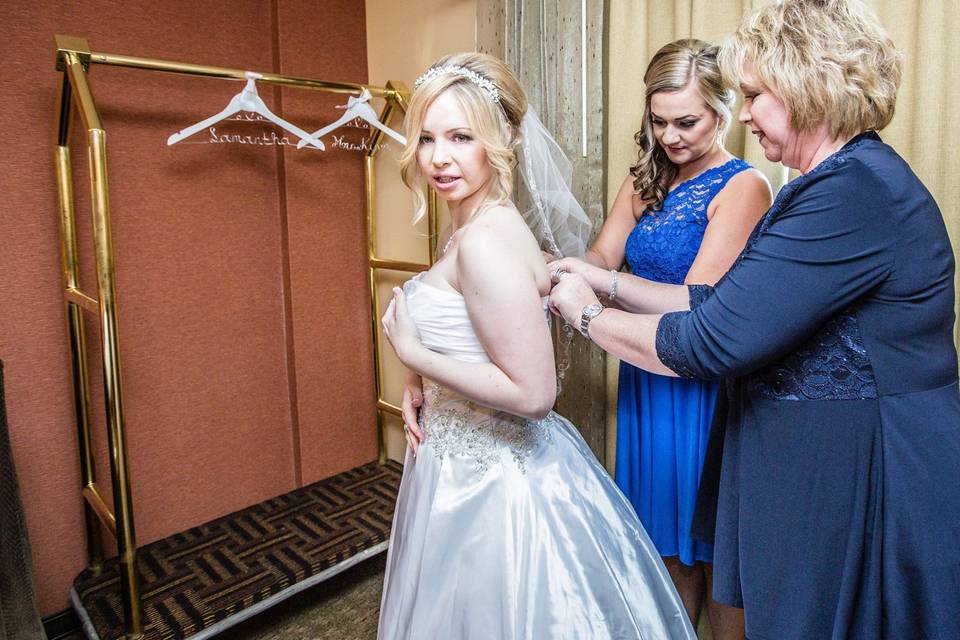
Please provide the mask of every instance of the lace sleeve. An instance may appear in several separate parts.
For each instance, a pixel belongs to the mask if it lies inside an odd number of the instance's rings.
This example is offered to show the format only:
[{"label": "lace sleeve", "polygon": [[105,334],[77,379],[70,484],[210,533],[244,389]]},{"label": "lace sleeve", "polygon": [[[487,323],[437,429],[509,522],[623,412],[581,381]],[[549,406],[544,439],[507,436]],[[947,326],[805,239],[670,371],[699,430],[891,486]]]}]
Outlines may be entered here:
[{"label": "lace sleeve", "polygon": [[679,326],[685,315],[690,312],[672,312],[663,315],[658,325],[656,336],[656,346],[657,356],[663,364],[682,377],[689,378],[696,377],[680,344]]},{"label": "lace sleeve", "polygon": [[702,284],[696,284],[692,285],[688,285],[690,310],[694,309],[701,304],[711,296],[713,295],[714,287],[710,285]]}]

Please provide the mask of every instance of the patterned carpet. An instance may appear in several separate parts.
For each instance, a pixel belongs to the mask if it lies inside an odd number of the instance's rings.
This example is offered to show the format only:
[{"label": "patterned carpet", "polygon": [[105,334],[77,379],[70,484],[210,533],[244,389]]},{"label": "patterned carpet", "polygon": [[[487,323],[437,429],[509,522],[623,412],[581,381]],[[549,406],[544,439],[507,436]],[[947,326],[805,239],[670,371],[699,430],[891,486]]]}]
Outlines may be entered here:
[{"label": "patterned carpet", "polygon": [[[386,557],[385,548],[402,468],[398,463],[390,462],[384,467],[371,463],[141,548],[139,554],[146,626],[144,640],[169,640],[212,635],[224,640],[375,640]],[[119,582],[114,561],[98,579],[84,571],[73,585],[101,640],[122,638],[119,602]],[[710,640],[705,611],[698,628],[700,640]],[[80,640],[85,636],[78,634],[58,640]],[[232,614],[228,627],[219,623]],[[331,576],[338,566],[348,568]]]},{"label": "patterned carpet", "polygon": [[[323,580],[354,563],[382,552],[386,547],[402,466],[392,461],[383,466],[370,463],[143,547],[138,552],[144,620],[144,640],[176,640],[196,636],[205,637]],[[117,564],[114,559],[99,577],[85,570],[74,583],[75,593],[101,640],[112,640],[123,636]],[[218,636],[222,638],[238,637],[233,628]],[[281,637],[321,638],[316,633],[300,636],[288,634]],[[331,637],[346,638],[342,633]]]},{"label": "patterned carpet", "polygon": [[232,640],[375,640],[376,636],[386,554],[380,554],[311,589],[299,594],[262,614],[227,631],[220,637]]}]

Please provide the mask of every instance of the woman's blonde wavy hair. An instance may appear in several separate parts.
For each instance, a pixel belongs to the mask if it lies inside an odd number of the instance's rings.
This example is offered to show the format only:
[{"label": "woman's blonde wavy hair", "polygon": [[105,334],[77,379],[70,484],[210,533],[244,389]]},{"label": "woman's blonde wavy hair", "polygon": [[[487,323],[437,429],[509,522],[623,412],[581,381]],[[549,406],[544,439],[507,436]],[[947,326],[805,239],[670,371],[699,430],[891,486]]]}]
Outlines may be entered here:
[{"label": "woman's blonde wavy hair", "polygon": [[875,13],[859,0],[784,0],[766,6],[747,16],[736,31],[720,46],[719,62],[728,80],[734,84],[740,83],[749,70],[785,104],[794,131],[810,131],[826,123],[831,136],[848,138],[867,130],[881,130],[894,117],[896,97],[902,74],[902,58]]},{"label": "woman's blonde wavy hair", "polygon": [[661,47],[653,56],[644,75],[645,91],[645,105],[641,129],[635,133],[634,139],[640,149],[637,163],[629,169],[634,178],[634,190],[652,211],[659,210],[678,172],[678,167],[669,158],[657,141],[653,128],[651,108],[651,98],[655,93],[682,91],[694,81],[705,103],[716,115],[719,121],[718,139],[722,141],[732,119],[731,108],[734,98],[733,93],[725,83],[717,63],[717,47],[696,39],[681,39]]},{"label": "woman's blonde wavy hair", "polygon": [[493,101],[487,92],[468,78],[452,74],[437,75],[424,81],[412,94],[406,114],[405,123],[406,145],[401,153],[399,161],[402,180],[415,196],[415,220],[421,219],[427,210],[427,186],[418,166],[417,153],[425,115],[429,107],[438,96],[450,90],[465,113],[474,137],[484,148],[493,173],[492,185],[486,199],[473,215],[488,205],[509,201],[513,187],[513,169],[517,162],[517,150],[521,144],[520,124],[528,105],[527,97],[515,75],[503,62],[492,56],[481,53],[460,53],[446,56],[433,63],[430,68],[452,65],[464,67],[487,79],[495,85],[499,93],[499,104]]}]

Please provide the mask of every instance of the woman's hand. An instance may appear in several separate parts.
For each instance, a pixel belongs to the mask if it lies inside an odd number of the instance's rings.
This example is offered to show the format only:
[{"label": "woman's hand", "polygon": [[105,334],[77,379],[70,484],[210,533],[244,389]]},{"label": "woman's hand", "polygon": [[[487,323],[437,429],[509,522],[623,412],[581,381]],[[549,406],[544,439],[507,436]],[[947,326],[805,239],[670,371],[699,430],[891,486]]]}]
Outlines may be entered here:
[{"label": "woman's hand", "polygon": [[592,290],[599,293],[608,293],[612,283],[612,276],[610,271],[593,265],[586,261],[578,258],[564,258],[548,264],[552,280],[557,283],[559,273],[575,274],[580,275]]},{"label": "woman's hand", "polygon": [[419,425],[419,411],[423,403],[422,379],[418,374],[410,373],[405,381],[402,398],[401,406],[405,437],[414,457],[416,457],[418,449],[424,438],[424,434]]},{"label": "woman's hand", "polygon": [[587,305],[599,302],[594,291],[583,277],[579,273],[564,272],[550,292],[549,303],[550,310],[555,314],[561,317],[569,324],[575,328],[579,328],[583,308]]},{"label": "woman's hand", "polygon": [[399,359],[409,367],[410,357],[418,349],[422,348],[417,332],[416,326],[407,309],[405,295],[399,287],[393,287],[393,297],[381,320],[385,335],[393,347]]}]

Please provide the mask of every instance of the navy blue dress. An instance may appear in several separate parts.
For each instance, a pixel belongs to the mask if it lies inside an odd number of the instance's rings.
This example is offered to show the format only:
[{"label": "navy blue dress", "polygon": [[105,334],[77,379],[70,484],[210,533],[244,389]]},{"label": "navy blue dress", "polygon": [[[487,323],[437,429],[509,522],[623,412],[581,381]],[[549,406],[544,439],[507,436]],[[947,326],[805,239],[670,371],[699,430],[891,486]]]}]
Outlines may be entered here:
[{"label": "navy blue dress", "polygon": [[[677,558],[686,565],[712,561],[712,544],[692,538],[691,529],[717,391],[717,382],[656,375],[621,361],[619,381],[615,480],[630,501],[660,554]],[[625,243],[625,257],[632,274],[654,281],[675,284],[682,284],[699,251],[708,222],[707,211],[711,202],[733,176],[749,168],[748,162],[734,158],[679,184],[668,193],[659,212],[645,211]]]},{"label": "navy blue dress", "polygon": [[737,262],[715,287],[691,287],[691,311],[665,314],[657,330],[657,351],[662,362],[683,377],[725,378],[702,484],[698,525],[710,525],[713,512],[715,598],[744,608],[749,639],[760,640],[960,638],[960,393],[957,357],[952,337],[954,318],[954,256],[937,204],[903,159],[873,133],[860,134],[810,172],[786,185],[753,233]]}]

